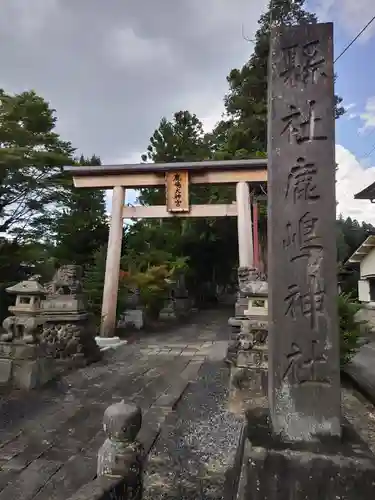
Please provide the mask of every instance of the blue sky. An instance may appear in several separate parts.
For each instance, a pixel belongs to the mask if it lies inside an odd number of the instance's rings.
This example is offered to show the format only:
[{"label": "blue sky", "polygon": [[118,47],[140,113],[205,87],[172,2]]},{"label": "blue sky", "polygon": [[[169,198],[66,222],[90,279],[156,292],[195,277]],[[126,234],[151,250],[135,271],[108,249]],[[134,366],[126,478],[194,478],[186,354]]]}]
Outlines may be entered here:
[{"label": "blue sky", "polygon": [[[334,68],[337,74],[336,93],[344,98],[344,103],[348,109],[347,114],[337,122],[336,131],[336,141],[346,147],[360,159],[367,155],[375,145],[374,127],[375,123],[375,99],[371,109],[371,98],[375,98],[375,65],[373,64],[375,48],[375,39],[371,38],[360,42],[360,38],[337,62]],[[336,24],[335,47],[336,57],[350,40],[347,33],[339,28],[341,24]],[[375,158],[375,150],[371,156]],[[375,2],[374,4],[374,16],[375,14]],[[370,114],[366,118],[366,113]]]},{"label": "blue sky", "polygon": [[[364,187],[375,181],[375,67],[373,63],[375,50],[375,21],[335,64],[335,71],[337,75],[336,93],[341,96],[348,111],[343,117],[336,121],[336,160],[339,166],[337,174],[337,186],[338,212],[345,216],[349,216],[375,224],[375,207],[368,201],[354,201],[353,196]],[[339,56],[341,52],[375,14],[375,0],[314,0],[309,3],[312,9],[316,11],[322,21],[333,21],[335,32],[335,57]]]}]

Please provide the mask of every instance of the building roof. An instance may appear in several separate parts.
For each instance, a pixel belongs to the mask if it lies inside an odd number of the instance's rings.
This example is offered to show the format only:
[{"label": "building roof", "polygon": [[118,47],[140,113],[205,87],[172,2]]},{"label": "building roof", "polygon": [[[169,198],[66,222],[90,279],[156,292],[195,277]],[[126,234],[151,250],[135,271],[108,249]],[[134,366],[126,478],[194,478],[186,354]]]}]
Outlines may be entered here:
[{"label": "building roof", "polygon": [[89,166],[65,166],[64,171],[72,174],[77,177],[94,175],[98,176],[112,174],[117,175],[128,174],[165,172],[179,170],[185,170],[198,172],[202,171],[239,170],[267,170],[267,159],[263,158],[256,158],[254,159],[247,159],[215,161],[209,160],[190,162],[148,163],[113,165]]},{"label": "building roof", "polygon": [[371,200],[371,201],[375,200],[375,182],[371,184],[358,193],[354,195],[354,198],[357,199]]},{"label": "building roof", "polygon": [[46,294],[45,288],[35,279],[29,279],[7,288],[6,287],[6,292],[11,294],[28,295],[41,295]]},{"label": "building roof", "polygon": [[348,260],[347,262],[352,264],[359,263],[374,249],[375,249],[375,235],[371,235],[366,238],[366,239],[358,248],[352,255]]}]

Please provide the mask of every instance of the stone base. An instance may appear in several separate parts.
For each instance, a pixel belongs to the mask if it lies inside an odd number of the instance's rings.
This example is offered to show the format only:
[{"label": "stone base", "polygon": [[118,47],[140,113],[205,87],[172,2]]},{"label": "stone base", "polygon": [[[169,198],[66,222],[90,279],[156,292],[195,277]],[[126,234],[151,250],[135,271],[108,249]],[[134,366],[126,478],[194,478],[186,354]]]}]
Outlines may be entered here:
[{"label": "stone base", "polygon": [[71,359],[74,363],[77,358],[81,358],[86,364],[98,361],[101,356],[98,346],[94,339],[95,331],[95,327],[90,316],[86,313],[73,317],[57,315],[46,318],[40,338],[41,345],[44,346],[47,351],[51,351],[56,359],[66,360]]},{"label": "stone base", "polygon": [[[231,338],[228,347],[226,359],[228,363],[237,365],[237,361],[239,350],[245,346],[247,339],[250,347],[254,342],[265,344],[267,336],[268,322],[267,318],[259,317],[243,317],[233,317],[229,318],[228,323],[232,330]],[[263,361],[268,362],[268,357]],[[254,360],[251,364],[257,364]]]},{"label": "stone base", "polygon": [[230,374],[230,390],[236,392],[241,391],[245,394],[242,395],[247,398],[248,393],[253,393],[265,395],[267,394],[268,384],[268,367],[263,367],[253,368],[232,366]]},{"label": "stone base", "polygon": [[245,315],[245,311],[248,307],[248,302],[249,304],[248,298],[244,297],[238,297],[235,304],[235,317],[241,317]]},{"label": "stone base", "polygon": [[344,421],[342,441],[326,441],[318,443],[289,443],[283,442],[271,432],[267,410],[254,410],[248,413],[248,426],[239,485],[238,500],[290,500],[321,500],[325,499],[356,500],[366,500],[375,497],[375,457],[349,424]]},{"label": "stone base", "polygon": [[10,343],[0,342],[0,385],[10,388],[25,389],[29,390],[40,387],[56,377],[57,373],[55,367],[54,359],[46,354],[43,348],[38,345],[31,345],[20,343]]},{"label": "stone base", "polygon": [[98,336],[94,338],[101,352],[110,349],[119,347],[119,346],[127,344],[127,340],[121,339],[118,336],[114,337],[102,337]]},{"label": "stone base", "polygon": [[237,367],[244,368],[255,369],[260,368],[268,370],[268,345],[256,345],[252,348],[247,350],[239,349],[237,356]]}]

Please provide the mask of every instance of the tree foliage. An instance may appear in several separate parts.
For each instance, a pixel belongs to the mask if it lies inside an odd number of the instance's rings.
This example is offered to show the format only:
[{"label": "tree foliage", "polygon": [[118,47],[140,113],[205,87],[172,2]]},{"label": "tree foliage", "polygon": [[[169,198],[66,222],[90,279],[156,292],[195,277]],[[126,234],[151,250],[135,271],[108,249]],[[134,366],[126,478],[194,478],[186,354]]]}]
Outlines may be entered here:
[{"label": "tree foliage", "polygon": [[63,173],[63,166],[69,164],[83,165],[89,163],[100,164],[100,159],[94,156],[89,160],[82,158],[78,161],[73,159],[74,149],[70,142],[62,140],[55,130],[57,120],[55,112],[45,100],[33,91],[27,91],[12,95],[0,89],[0,301],[3,306],[0,312],[0,320],[4,317],[9,302],[4,291],[8,285],[26,278],[32,274],[41,274],[44,280],[50,280],[59,263],[75,262],[82,265],[90,264],[93,253],[106,242],[108,235],[104,196],[103,192],[91,190],[78,190],[73,187],[72,178]]},{"label": "tree foliage", "polygon": [[[50,226],[55,236],[55,249],[52,255],[61,263],[75,263],[84,267],[89,265],[93,262],[94,253],[105,245],[108,239],[108,226],[106,212],[104,191],[100,190],[75,188],[72,184],[71,174],[65,180],[66,190],[60,204],[61,208],[50,222]],[[77,167],[88,165],[101,165],[100,158],[93,156],[87,160],[83,156],[76,162]]]},{"label": "tree foliage", "polygon": [[352,299],[350,295],[342,293],[338,297],[339,331],[340,329],[340,360],[342,368],[350,361],[357,351],[359,347],[359,340],[361,332],[361,325],[356,319],[356,314],[361,308],[360,304]]},{"label": "tree foliage", "polygon": [[[176,218],[171,220],[157,221],[139,221],[135,229],[145,236],[142,240],[157,242],[156,247],[164,249],[178,256],[187,256],[189,265],[188,281],[192,289],[196,290],[198,296],[200,284],[216,280],[222,283],[228,282],[237,261],[237,235],[236,220],[220,219],[187,219],[183,220]],[[143,158],[157,162],[198,161],[212,157],[210,137],[204,133],[202,124],[196,116],[185,110],[174,114],[170,122],[164,117],[151,138],[147,153]],[[190,186],[190,201],[195,204],[212,203],[232,203],[235,199],[234,187],[211,186]],[[140,200],[141,204],[165,204],[165,189],[154,190],[141,190]],[[151,230],[156,235],[152,241],[149,236]],[[165,243],[160,247],[161,239]]]},{"label": "tree foliage", "polygon": [[[305,0],[272,0],[267,11],[260,18],[258,22],[259,27],[255,35],[253,52],[249,60],[239,69],[232,69],[227,78],[229,90],[224,100],[226,114],[225,118],[218,123],[212,134],[212,142],[217,154],[225,158],[244,158],[255,157],[261,152],[265,153],[267,149],[267,92],[268,64],[270,41],[270,31],[271,25],[283,25],[288,26],[306,23],[316,23],[317,19],[315,14],[309,12],[304,9]],[[336,117],[341,116],[344,112],[341,98],[336,97]]]},{"label": "tree foliage", "polygon": [[62,170],[62,166],[68,164],[74,151],[70,143],[60,139],[59,135],[54,132],[56,121],[54,111],[45,100],[32,91],[11,95],[0,89],[0,233],[10,234],[20,240],[27,239],[31,229],[35,229],[38,225],[39,221],[59,199],[61,192],[58,180]]},{"label": "tree foliage", "polygon": [[[73,188],[71,177],[63,174],[62,165],[76,165],[77,169],[87,164],[101,165],[97,156],[75,159],[73,146],[56,134],[56,113],[45,100],[32,91],[12,95],[0,90],[0,237],[0,296],[6,285],[37,272],[49,280],[58,263],[74,262],[87,268],[85,283],[92,311],[99,317],[102,298],[108,225],[105,210],[104,191]],[[305,10],[305,0],[272,0],[268,9],[260,18],[249,59],[241,68],[232,69],[227,77],[228,91],[224,97],[225,114],[222,120],[208,134],[197,116],[186,110],[176,112],[170,119],[163,118],[152,135],[142,162],[187,162],[209,159],[225,159],[265,157],[267,149],[267,80],[271,25],[289,25],[317,22],[316,15]],[[196,297],[203,297],[208,284],[219,285],[230,284],[238,261],[237,226],[235,218],[189,219],[172,218],[165,220],[139,220],[125,230],[123,248],[122,269],[130,273],[131,280],[120,287],[119,312],[125,307],[126,286],[135,285],[142,289],[142,301],[152,304],[151,309],[158,309],[161,303],[159,299],[165,292],[165,280],[178,270],[187,272],[187,285]],[[356,220],[339,218],[337,224],[338,262],[343,264],[374,228],[368,224],[359,224]],[[235,199],[234,186],[190,186],[190,200],[191,204],[212,203],[232,203]],[[139,200],[144,205],[165,204],[165,189],[141,189]],[[266,209],[262,206],[260,223],[261,241],[266,246]],[[356,271],[345,282],[345,291],[354,292]],[[345,112],[340,98],[336,96],[335,113],[337,118]]]}]

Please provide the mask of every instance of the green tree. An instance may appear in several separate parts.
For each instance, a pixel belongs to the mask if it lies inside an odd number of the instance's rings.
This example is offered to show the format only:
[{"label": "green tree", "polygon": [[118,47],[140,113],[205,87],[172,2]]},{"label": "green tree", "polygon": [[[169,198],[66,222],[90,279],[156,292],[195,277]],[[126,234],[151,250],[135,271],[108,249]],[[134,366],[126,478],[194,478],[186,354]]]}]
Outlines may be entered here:
[{"label": "green tree", "polygon": [[[245,63],[241,69],[233,69],[227,78],[229,85],[229,91],[224,99],[226,118],[218,123],[211,137],[213,145],[217,155],[228,158],[250,158],[267,151],[267,98],[268,76],[268,64],[270,41],[270,31],[271,25],[281,25],[290,26],[298,24],[317,22],[316,15],[304,9],[305,0],[271,0],[268,9],[260,18],[258,22],[259,26],[254,38],[254,49],[249,61]],[[336,118],[344,114],[344,109],[341,105],[342,99],[336,96]]]},{"label": "green tree", "polygon": [[[268,65],[270,41],[270,31],[271,25],[282,25],[289,26],[307,23],[317,23],[316,15],[304,9],[305,0],[271,0],[268,9],[261,17],[258,22],[259,27],[253,40],[254,46],[253,52],[249,60],[239,69],[232,69],[227,78],[229,90],[224,99],[226,115],[217,125],[210,135],[210,144],[217,159],[250,158],[265,156],[267,149],[267,125],[268,115],[267,111],[268,101],[267,89],[268,85]],[[261,205],[259,230],[261,243],[263,248],[262,253],[265,254],[267,218],[266,205]],[[335,114],[337,118],[343,114],[345,110],[341,105],[342,99],[336,96]]]},{"label": "green tree", "polygon": [[[188,258],[189,266],[188,284],[197,291],[201,282],[227,282],[237,259],[237,232],[235,219],[175,219],[162,221],[142,221],[134,228],[143,232],[145,241],[153,245],[158,240],[164,240],[164,244],[161,248],[177,256],[184,256]],[[147,153],[142,157],[144,161],[148,159],[157,162],[165,161],[172,162],[183,161],[187,162],[207,159],[212,157],[210,137],[204,134],[202,123],[198,118],[187,111],[182,111],[174,114],[173,119],[169,121],[162,119],[158,128],[151,138]],[[195,204],[204,203],[231,203],[235,198],[234,188],[211,186],[190,186],[190,202]],[[163,188],[158,190],[141,190],[140,201],[144,204],[165,204],[165,192]],[[155,238],[150,239],[148,233],[151,227],[155,228]]]},{"label": "green tree", "polygon": [[58,180],[62,171],[62,166],[70,162],[74,150],[69,142],[62,141],[58,134],[54,132],[56,121],[55,112],[44,99],[32,91],[11,95],[0,88],[0,233],[7,234],[22,240],[28,239],[29,235],[38,228],[39,223],[59,199],[62,190]]},{"label": "green tree", "polygon": [[[101,190],[74,188],[72,184],[71,175],[65,179],[65,193],[61,201],[62,208],[55,215],[54,219],[51,223],[52,230],[55,235],[55,248],[53,254],[56,259],[61,263],[67,263],[72,262],[85,267],[93,263],[94,253],[106,244],[108,237],[108,228],[105,203],[105,193]],[[82,155],[77,163],[77,170],[80,166],[91,165],[101,165],[100,158],[93,156],[86,160]]]},{"label": "green tree", "polygon": [[[168,120],[163,116],[158,127],[154,132],[150,139],[150,143],[145,154],[142,155],[142,161],[150,160],[155,163],[166,162],[184,162],[204,160],[210,158],[210,146],[206,138],[201,121],[195,115],[186,110],[174,113],[172,120]],[[165,203],[165,189],[143,189],[139,199],[141,203],[148,204]],[[195,189],[196,193],[201,190]]]}]

